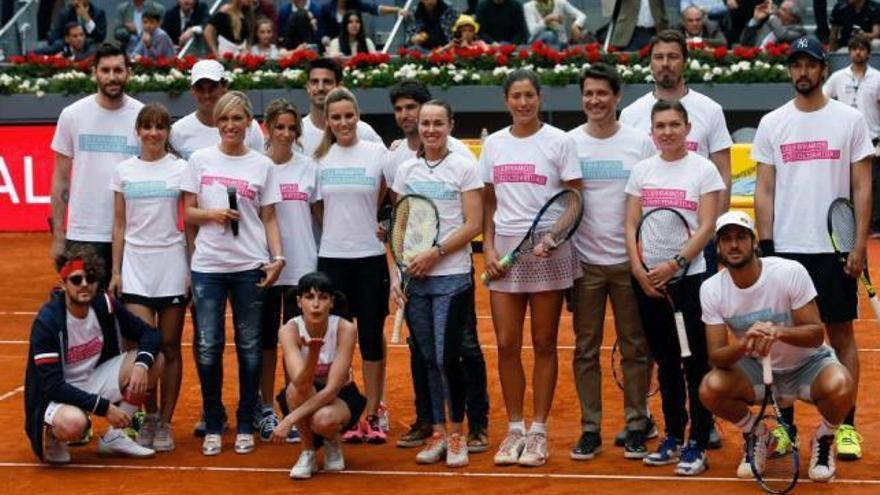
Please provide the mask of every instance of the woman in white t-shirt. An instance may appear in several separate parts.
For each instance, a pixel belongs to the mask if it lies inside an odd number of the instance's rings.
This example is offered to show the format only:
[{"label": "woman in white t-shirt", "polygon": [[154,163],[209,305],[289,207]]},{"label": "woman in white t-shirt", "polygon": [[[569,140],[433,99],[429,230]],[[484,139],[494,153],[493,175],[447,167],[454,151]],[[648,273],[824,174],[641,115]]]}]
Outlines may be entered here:
[{"label": "woman in white t-shirt", "polygon": [[161,379],[161,410],[154,395],[146,405],[146,420],[139,433],[138,442],[157,451],[169,451],[175,448],[170,422],[178,399],[182,376],[181,351],[181,337],[189,288],[189,273],[184,236],[178,228],[178,213],[181,200],[180,183],[186,169],[186,162],[169,153],[170,114],[162,104],[151,103],[144,106],[137,115],[135,126],[142,155],[125,160],[116,166],[110,188],[114,193],[114,216],[112,242],[112,277],[108,288],[114,295],[121,298],[129,311],[160,330],[162,337],[162,354],[166,357]]},{"label": "woman in white t-shirt", "polygon": [[204,455],[218,455],[222,450],[221,439],[223,416],[222,389],[225,336],[225,310],[227,298],[231,301],[237,358],[239,363],[239,394],[235,451],[242,454],[252,452],[255,447],[253,418],[258,402],[260,376],[262,315],[266,288],[274,284],[285,264],[274,207],[281,200],[277,187],[273,187],[271,159],[245,146],[245,136],[252,119],[251,103],[243,92],[231,91],[219,99],[213,113],[221,139],[219,145],[198,150],[190,157],[187,173],[182,182],[186,222],[199,228],[191,258],[192,284],[198,331],[196,336],[197,358],[207,432],[201,449]]},{"label": "woman in white t-shirt", "polygon": [[[542,466],[548,458],[546,425],[555,389],[558,364],[556,350],[558,324],[565,290],[571,287],[580,270],[570,243],[565,243],[548,256],[538,257],[531,253],[520,257],[509,270],[504,270],[499,261],[504,254],[512,250],[527,232],[536,214],[551,196],[566,186],[581,191],[581,173],[574,142],[565,132],[540,121],[541,89],[537,74],[522,68],[509,74],[503,86],[505,102],[513,121],[512,125],[489,136],[484,143],[480,159],[484,184],[484,255],[489,282],[492,316],[499,348],[499,377],[503,388],[510,430],[494,458],[498,465],[517,464],[528,466]],[[523,324],[527,307],[531,309],[531,329],[535,358],[533,373],[534,418],[531,427],[526,433],[523,412],[525,377],[521,357]]]},{"label": "woman in white t-shirt", "polygon": [[[409,194],[424,195],[434,202],[440,216],[440,230],[437,245],[414,256],[406,270],[411,278],[408,301],[401,290],[396,270],[392,270],[392,291],[398,305],[405,304],[408,327],[426,368],[433,434],[416,457],[417,463],[436,463],[443,459],[450,468],[468,465],[468,448],[461,429],[465,413],[466,389],[460,354],[462,341],[474,303],[470,241],[481,231],[482,213],[481,193],[482,185],[475,160],[450,152],[448,138],[453,125],[453,111],[447,103],[436,100],[423,103],[419,112],[418,124],[421,147],[416,157],[405,161],[397,171],[392,189],[399,197]],[[449,411],[449,429],[446,425],[447,406]]]},{"label": "woman in white t-shirt", "polygon": [[[677,462],[676,474],[694,476],[707,469],[706,449],[712,421],[711,415],[699,400],[699,384],[709,368],[704,324],[701,318],[699,291],[706,268],[703,250],[713,233],[720,192],[726,187],[714,163],[696,153],[688,151],[686,141],[690,128],[687,112],[681,103],[661,100],[654,105],[651,113],[653,138],[661,153],[635,164],[624,191],[628,194],[625,227],[627,249],[639,307],[649,347],[658,367],[666,436],[656,451],[643,458],[645,464],[659,466]],[[646,271],[640,260],[636,239],[637,227],[642,216],[657,207],[672,207],[685,218],[692,233],[691,239],[676,257]],[[682,313],[692,357],[681,359],[674,314],[664,294],[665,289]],[[684,277],[667,288],[667,282],[688,262],[690,267]],[[684,434],[689,418],[691,423],[689,442],[685,442]],[[685,408],[689,401],[689,415]]]},{"label": "woman in white t-shirt", "polygon": [[384,145],[358,139],[359,110],[354,95],[344,88],[336,88],[325,99],[326,127],[322,141],[314,152],[319,172],[318,187],[323,206],[322,231],[318,256],[318,270],[327,274],[351,303],[351,312],[344,317],[356,319],[367,400],[365,420],[344,435],[345,441],[352,442],[385,443],[386,433],[380,424],[379,411],[384,384],[385,362],[384,322],[388,312],[389,274],[383,243],[377,238],[377,211],[386,193],[385,172],[388,152]]},{"label": "woman in white t-shirt", "polygon": [[[313,213],[317,208],[317,170],[315,162],[311,158],[299,151],[298,140],[301,135],[301,120],[297,107],[283,98],[271,102],[265,110],[265,124],[268,132],[267,155],[275,165],[273,169],[273,182],[278,189],[280,200],[275,206],[283,251],[287,256],[287,262],[274,286],[268,289],[263,315],[261,394],[263,401],[259,432],[263,440],[268,440],[278,422],[272,403],[277,355],[279,320],[283,324],[299,314],[295,299],[297,282],[302,275],[315,271],[317,264],[317,246],[313,230]],[[297,437],[293,429],[292,441]]]}]

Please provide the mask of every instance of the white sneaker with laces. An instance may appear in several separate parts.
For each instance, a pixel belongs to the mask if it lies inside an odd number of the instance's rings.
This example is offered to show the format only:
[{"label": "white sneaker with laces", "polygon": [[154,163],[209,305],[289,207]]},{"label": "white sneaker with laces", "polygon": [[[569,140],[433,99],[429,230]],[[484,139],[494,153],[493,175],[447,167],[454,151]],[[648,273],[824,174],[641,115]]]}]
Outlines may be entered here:
[{"label": "white sneaker with laces", "polygon": [[235,445],[234,443],[234,449],[237,454],[248,454],[254,451],[255,447],[255,438],[254,434],[240,433],[236,435]]},{"label": "white sneaker with laces", "polygon": [[468,466],[469,462],[468,449],[466,440],[461,433],[452,433],[447,440],[446,465],[452,468]]},{"label": "white sneaker with laces", "polygon": [[431,464],[436,463],[443,459],[446,453],[447,444],[446,443],[446,436],[442,433],[435,431],[430,439],[428,439],[424,447],[416,456],[416,462],[419,464]]},{"label": "white sneaker with laces", "polygon": [[98,446],[98,455],[114,455],[138,458],[145,458],[152,457],[156,454],[153,449],[144,447],[140,445],[125,434],[124,431],[116,428],[111,428],[104,436],[99,439]]},{"label": "white sneaker with laces", "polygon": [[220,434],[206,434],[202,446],[202,451],[203,455],[208,456],[215,456],[220,454],[222,450],[222,438]]},{"label": "white sneaker with laces", "polygon": [[340,435],[333,440],[325,440],[324,447],[324,470],[330,472],[337,472],[345,470],[345,463],[342,451]]},{"label": "white sneaker with laces", "polygon": [[300,455],[296,463],[292,468],[289,475],[293,479],[308,479],[318,471],[316,451],[312,450],[303,450]]},{"label": "white sneaker with laces", "polygon": [[543,433],[531,432],[526,435],[525,447],[518,461],[520,466],[533,467],[538,467],[544,465],[549,457],[546,435]]},{"label": "white sneaker with laces", "polygon": [[157,452],[168,452],[174,450],[175,446],[173,435],[173,431],[170,423],[162,423],[157,427],[153,443],[153,449]]},{"label": "white sneaker with laces", "polygon": [[67,442],[59,440],[52,434],[50,428],[44,428],[44,459],[47,463],[56,465],[67,464],[71,462],[71,457],[67,446]]},{"label": "white sneaker with laces", "polygon": [[815,482],[827,482],[833,479],[836,471],[835,460],[835,439],[834,434],[812,439],[810,465],[808,474],[810,479]]},{"label": "white sneaker with laces", "polygon": [[137,444],[152,449],[159,421],[159,418],[157,414],[146,414],[143,424],[137,434]]},{"label": "white sneaker with laces", "polygon": [[526,437],[524,433],[518,430],[511,430],[508,434],[500,446],[494,457],[494,463],[497,465],[510,465],[517,464],[526,444]]}]

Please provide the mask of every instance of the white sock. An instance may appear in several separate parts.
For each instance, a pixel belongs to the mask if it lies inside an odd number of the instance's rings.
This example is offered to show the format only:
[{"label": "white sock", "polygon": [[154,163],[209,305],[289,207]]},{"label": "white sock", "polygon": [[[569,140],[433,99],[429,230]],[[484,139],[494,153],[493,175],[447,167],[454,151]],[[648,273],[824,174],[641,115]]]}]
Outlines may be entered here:
[{"label": "white sock", "polygon": [[749,410],[745,416],[742,419],[735,423],[735,425],[741,432],[746,433],[750,432],[757,417]]},{"label": "white sock", "polygon": [[517,431],[521,433],[521,434],[525,434],[526,430],[525,429],[525,423],[523,419],[518,421],[510,421],[508,431],[512,433],[512,432]]},{"label": "white sock", "polygon": [[830,424],[827,420],[823,418],[818,427],[815,434],[816,438],[821,438],[830,435],[834,435],[839,425],[834,425]]},{"label": "white sock", "polygon": [[547,422],[541,423],[537,422],[533,422],[530,427],[529,433],[539,433],[545,435],[547,434]]}]

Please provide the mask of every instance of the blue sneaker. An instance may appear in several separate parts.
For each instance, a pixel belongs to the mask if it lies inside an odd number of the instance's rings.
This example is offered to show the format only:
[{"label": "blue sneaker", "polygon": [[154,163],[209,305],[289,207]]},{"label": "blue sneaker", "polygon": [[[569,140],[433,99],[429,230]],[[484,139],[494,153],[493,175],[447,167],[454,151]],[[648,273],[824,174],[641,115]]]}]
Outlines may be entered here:
[{"label": "blue sneaker", "polygon": [[688,476],[695,476],[705,472],[708,468],[708,459],[705,449],[697,445],[695,441],[691,440],[682,450],[680,458],[675,470],[675,475]]},{"label": "blue sneaker", "polygon": [[286,442],[292,444],[301,442],[301,438],[299,433],[296,427],[294,427],[296,426],[292,427],[288,435]]},{"label": "blue sneaker", "polygon": [[655,466],[661,466],[679,462],[681,455],[682,442],[674,437],[668,436],[660,443],[656,451],[644,457],[643,462],[648,465]]},{"label": "blue sneaker", "polygon": [[258,429],[260,437],[263,442],[267,442],[271,441],[272,434],[275,428],[278,426],[279,422],[278,418],[273,410],[267,410],[262,413],[262,417],[258,424]]}]

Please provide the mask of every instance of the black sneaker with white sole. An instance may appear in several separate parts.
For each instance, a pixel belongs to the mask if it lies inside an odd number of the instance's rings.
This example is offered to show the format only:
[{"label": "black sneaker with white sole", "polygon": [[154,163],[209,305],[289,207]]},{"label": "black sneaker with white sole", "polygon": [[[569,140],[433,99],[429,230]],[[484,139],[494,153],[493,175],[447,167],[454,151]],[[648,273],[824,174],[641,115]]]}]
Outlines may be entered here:
[{"label": "black sneaker with white sole", "polygon": [[[660,435],[653,417],[649,415],[647,419],[646,428],[645,426],[644,435],[646,440],[656,438]],[[615,437],[614,442],[615,446],[620,447],[625,447],[626,441],[627,429],[624,427]]]},{"label": "black sneaker with white sole", "polygon": [[601,445],[602,443],[600,435],[596,432],[583,432],[576,444],[572,449],[570,453],[571,459],[578,460],[589,460],[595,458],[598,453],[601,452]]},{"label": "black sneaker with white sole", "polygon": [[648,453],[646,445],[645,432],[642,430],[627,430],[624,448],[624,458],[629,459],[643,459]]}]

